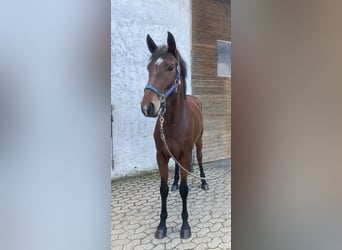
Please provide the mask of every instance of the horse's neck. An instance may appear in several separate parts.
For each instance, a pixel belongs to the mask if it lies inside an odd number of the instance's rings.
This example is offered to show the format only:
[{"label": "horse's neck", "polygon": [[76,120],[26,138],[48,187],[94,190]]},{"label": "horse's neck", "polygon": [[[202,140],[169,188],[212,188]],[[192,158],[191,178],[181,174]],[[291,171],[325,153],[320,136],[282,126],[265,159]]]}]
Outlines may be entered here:
[{"label": "horse's neck", "polygon": [[175,96],[173,100],[168,103],[167,107],[167,111],[165,114],[165,120],[169,122],[167,123],[174,124],[183,119],[185,110],[184,108],[185,106],[185,98],[184,94],[183,87],[181,84],[180,86],[178,86],[177,96]]}]

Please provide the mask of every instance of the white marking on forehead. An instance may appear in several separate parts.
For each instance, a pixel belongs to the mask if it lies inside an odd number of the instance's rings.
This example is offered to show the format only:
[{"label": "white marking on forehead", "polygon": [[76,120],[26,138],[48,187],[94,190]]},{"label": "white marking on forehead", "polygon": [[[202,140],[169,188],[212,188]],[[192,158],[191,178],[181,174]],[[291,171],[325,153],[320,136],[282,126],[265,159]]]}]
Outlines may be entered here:
[{"label": "white marking on forehead", "polygon": [[155,65],[159,65],[158,66],[162,63],[163,63],[163,59],[159,57],[156,61],[155,64]]}]

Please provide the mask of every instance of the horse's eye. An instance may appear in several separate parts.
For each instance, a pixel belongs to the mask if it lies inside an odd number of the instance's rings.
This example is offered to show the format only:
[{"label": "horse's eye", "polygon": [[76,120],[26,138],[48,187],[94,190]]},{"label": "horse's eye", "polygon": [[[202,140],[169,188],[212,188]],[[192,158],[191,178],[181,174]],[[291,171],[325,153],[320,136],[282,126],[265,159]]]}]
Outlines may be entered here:
[{"label": "horse's eye", "polygon": [[175,68],[171,65],[170,65],[167,67],[167,71],[171,71]]}]

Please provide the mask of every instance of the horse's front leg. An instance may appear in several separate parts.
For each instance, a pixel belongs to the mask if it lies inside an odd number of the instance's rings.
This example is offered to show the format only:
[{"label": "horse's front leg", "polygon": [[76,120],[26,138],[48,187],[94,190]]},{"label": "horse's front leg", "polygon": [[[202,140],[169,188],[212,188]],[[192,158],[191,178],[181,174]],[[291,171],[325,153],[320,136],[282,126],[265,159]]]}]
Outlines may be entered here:
[{"label": "horse's front leg", "polygon": [[[187,239],[191,237],[191,229],[188,222],[187,200],[188,192],[187,177],[187,173],[181,169],[181,181],[180,185],[179,190],[182,200],[182,224],[180,236],[183,239]],[[182,166],[188,170],[190,169],[190,157],[185,159],[181,162]]]},{"label": "horse's front leg", "polygon": [[158,153],[157,154],[157,161],[159,169],[161,180],[160,190],[161,200],[161,208],[160,221],[159,225],[155,234],[155,238],[160,239],[164,238],[166,236],[167,232],[166,224],[167,212],[167,198],[169,190],[168,183],[168,158],[163,155],[164,154]]}]

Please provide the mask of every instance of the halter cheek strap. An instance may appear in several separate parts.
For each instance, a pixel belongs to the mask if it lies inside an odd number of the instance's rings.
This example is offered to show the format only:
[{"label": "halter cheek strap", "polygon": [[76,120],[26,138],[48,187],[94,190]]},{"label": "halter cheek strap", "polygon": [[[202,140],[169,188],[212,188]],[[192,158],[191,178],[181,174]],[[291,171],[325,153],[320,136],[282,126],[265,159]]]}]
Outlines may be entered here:
[{"label": "halter cheek strap", "polygon": [[180,76],[179,64],[177,65],[176,78],[173,84],[165,93],[161,93],[157,88],[150,84],[146,85],[145,89],[149,89],[156,93],[160,99],[161,101],[161,105],[160,109],[159,114],[163,115],[166,111],[166,98],[173,92],[174,92],[178,85],[179,84]]}]

